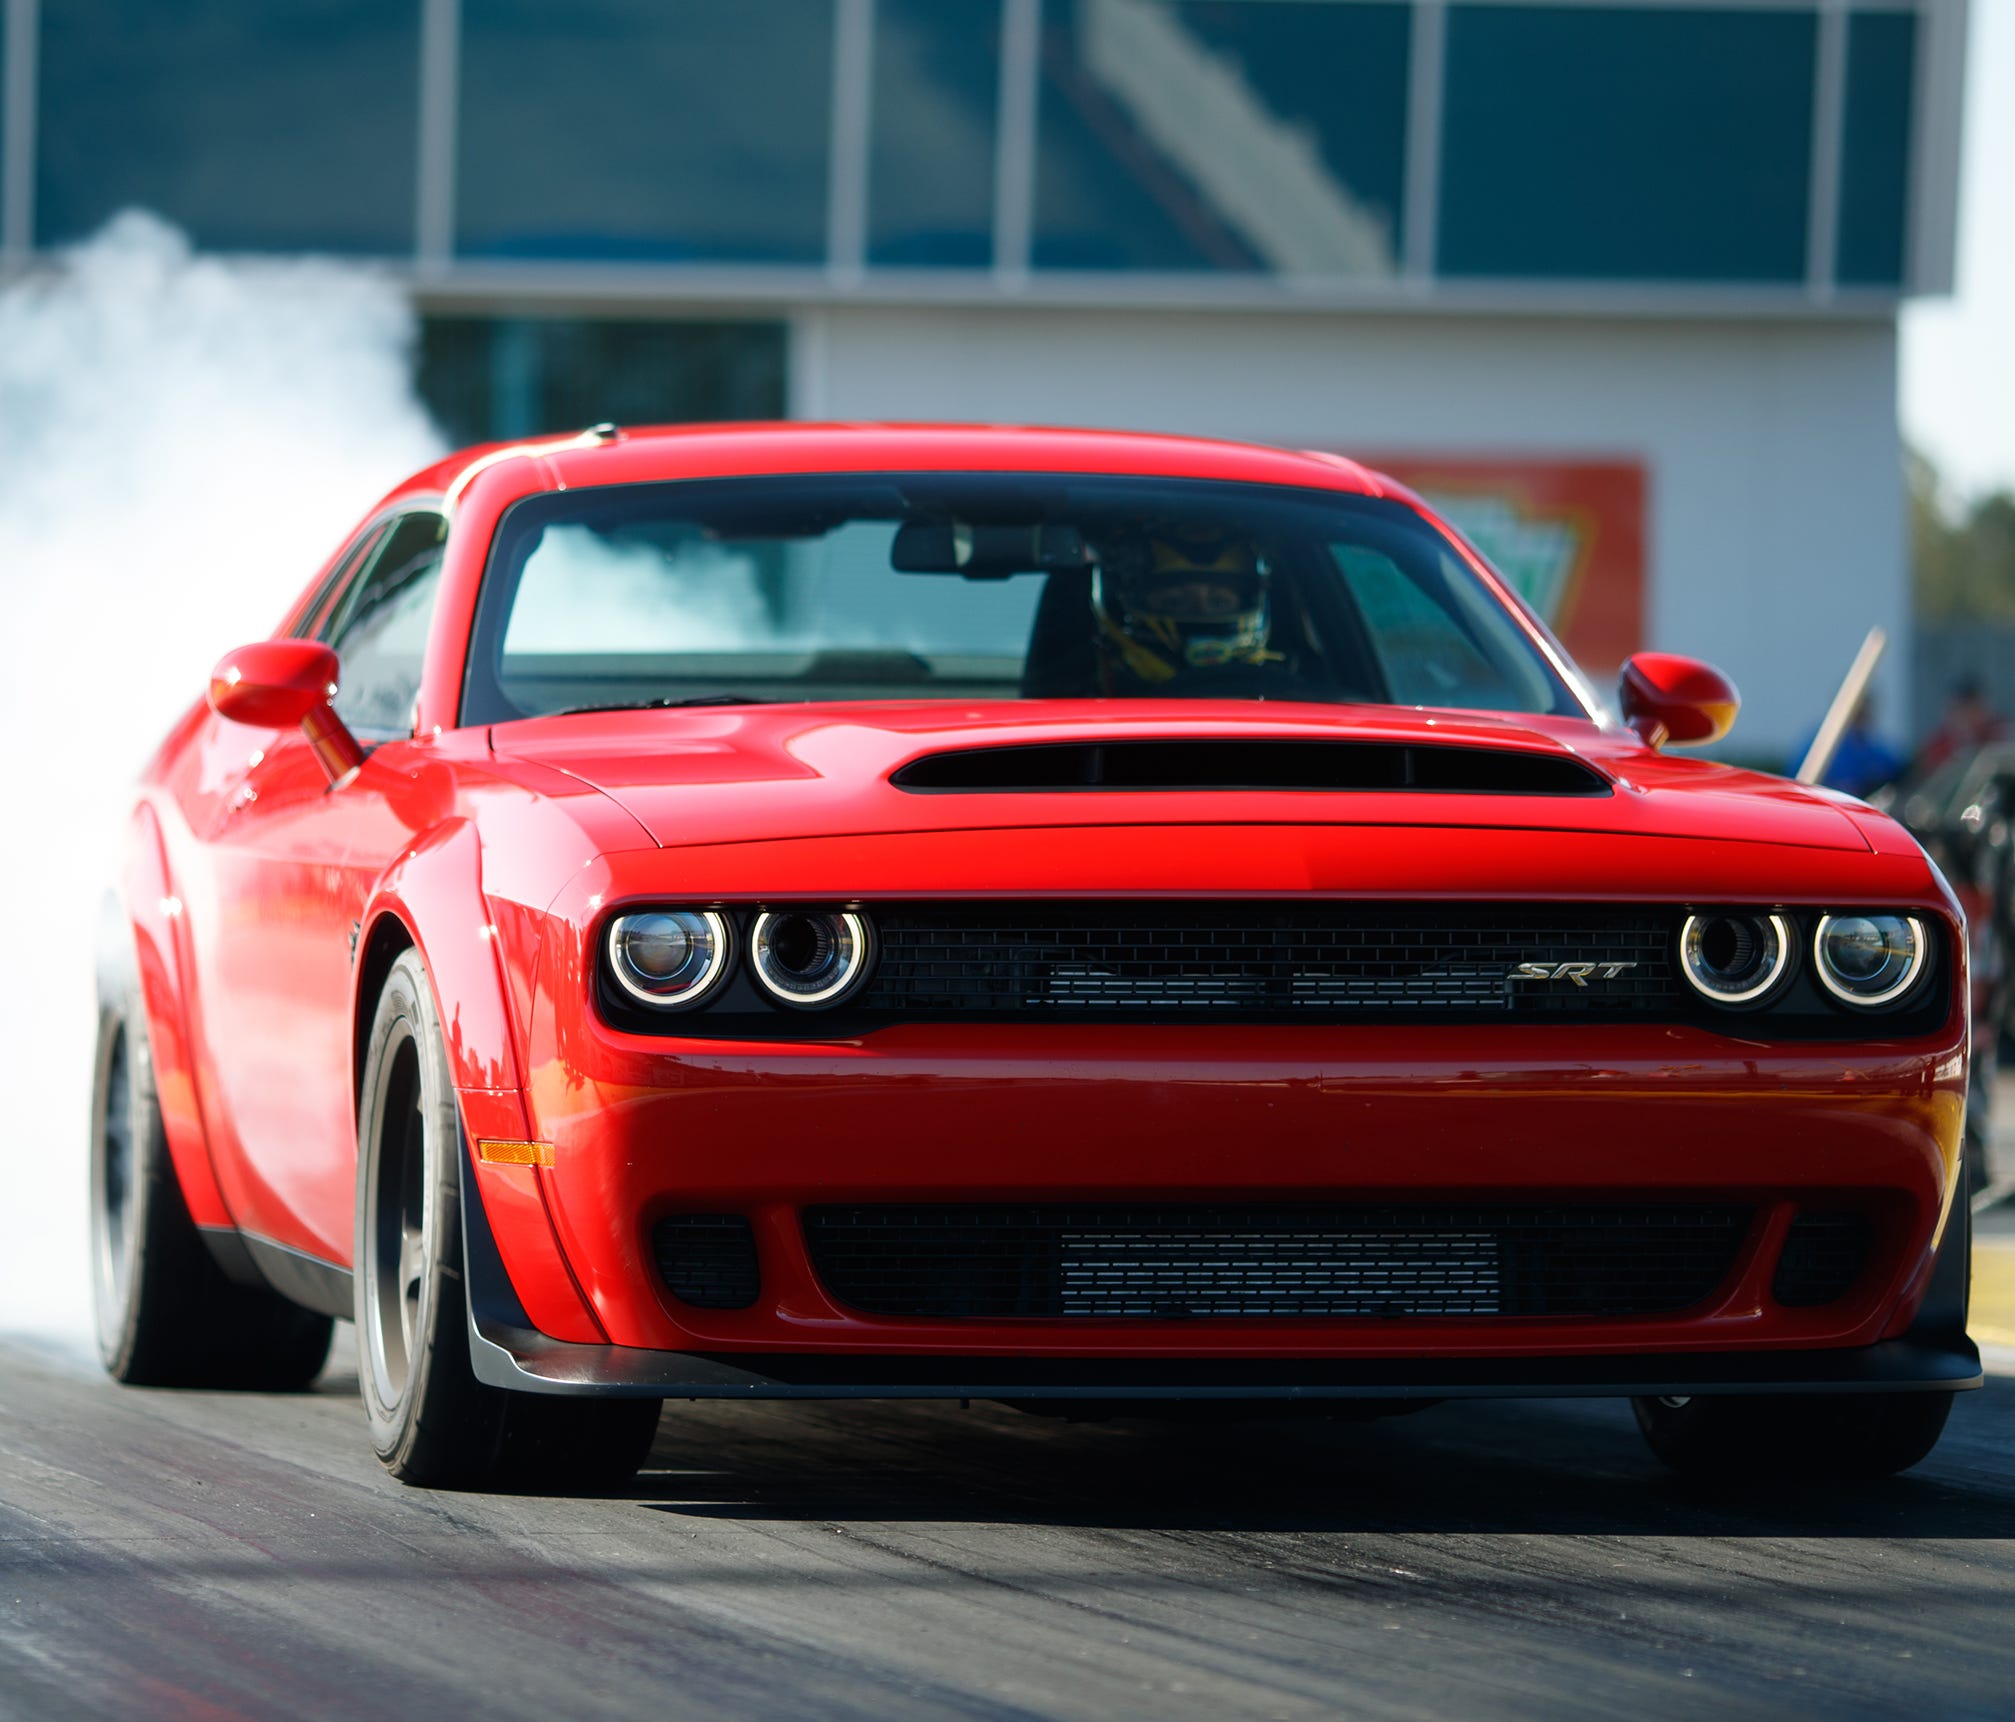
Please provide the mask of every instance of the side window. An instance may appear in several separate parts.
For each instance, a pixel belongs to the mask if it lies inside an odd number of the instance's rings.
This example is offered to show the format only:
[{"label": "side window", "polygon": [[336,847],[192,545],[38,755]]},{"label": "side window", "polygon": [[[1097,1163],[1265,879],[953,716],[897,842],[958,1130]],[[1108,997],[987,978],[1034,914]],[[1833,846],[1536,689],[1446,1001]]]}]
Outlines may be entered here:
[{"label": "side window", "polygon": [[439,581],[446,530],[446,519],[432,511],[401,516],[385,531],[366,571],[351,583],[320,630],[320,637],[337,651],[342,665],[335,710],[353,729],[382,737],[410,735],[421,679],[425,648]]},{"label": "side window", "polygon": [[294,638],[316,637],[318,622],[328,614],[334,597],[347,585],[384,534],[384,522],[377,522],[360,534],[321,583],[288,632]]}]

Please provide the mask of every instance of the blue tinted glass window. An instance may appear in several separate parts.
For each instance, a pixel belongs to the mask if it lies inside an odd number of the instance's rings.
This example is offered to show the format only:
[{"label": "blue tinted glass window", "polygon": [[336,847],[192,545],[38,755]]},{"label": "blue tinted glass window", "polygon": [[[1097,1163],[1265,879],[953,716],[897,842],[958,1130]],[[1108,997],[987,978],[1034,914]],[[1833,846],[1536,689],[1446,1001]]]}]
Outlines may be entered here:
[{"label": "blue tinted glass window", "polygon": [[1850,13],[1836,269],[1837,280],[1847,284],[1900,285],[1904,274],[1916,49],[1916,18],[1905,12]]},{"label": "blue tinted glass window", "polygon": [[219,249],[306,249],[391,254],[413,249],[420,0],[41,0],[37,224],[43,242],[74,240],[129,205],[153,209],[184,228],[198,244]]},{"label": "blue tinted glass window", "polygon": [[463,0],[457,249],[482,256],[809,263],[825,256],[833,0]]},{"label": "blue tinted glass window", "polygon": [[1448,15],[1438,267],[1444,275],[1793,282],[1804,279],[1816,42],[1814,13],[1719,8],[1454,5]]},{"label": "blue tinted glass window", "polygon": [[871,263],[944,267],[985,267],[992,262],[992,215],[999,72],[1000,0],[877,0],[874,63],[873,116],[868,245]]},{"label": "blue tinted glass window", "polygon": [[608,319],[429,316],[421,325],[418,377],[420,395],[453,444],[515,439],[609,421],[630,425],[702,420],[775,419],[785,416],[784,327],[778,322],[639,321]]},{"label": "blue tinted glass window", "polygon": [[1045,7],[1033,261],[1054,268],[1268,271],[1307,276],[1380,276],[1394,273],[1399,258],[1410,10],[1406,5],[1309,3],[1305,0],[1052,0]]}]

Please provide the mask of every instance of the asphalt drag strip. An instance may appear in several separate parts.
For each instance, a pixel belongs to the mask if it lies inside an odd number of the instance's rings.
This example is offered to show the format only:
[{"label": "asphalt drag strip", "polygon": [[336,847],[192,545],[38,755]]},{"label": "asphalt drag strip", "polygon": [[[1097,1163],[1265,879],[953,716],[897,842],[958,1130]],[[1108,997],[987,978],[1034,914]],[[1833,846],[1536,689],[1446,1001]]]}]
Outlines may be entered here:
[{"label": "asphalt drag strip", "polygon": [[1691,1492],[1661,1472],[1614,1401],[1452,1405],[1380,1423],[1071,1424],[986,1405],[668,1405],[650,1467],[620,1498],[423,1494],[389,1480],[368,1452],[350,1363],[340,1358],[311,1394],[270,1396],[120,1390],[72,1353],[0,1342],[0,1715],[27,1717],[1137,1717],[1875,1715],[2008,1716],[2015,1678],[2015,1378],[1961,1399],[1939,1452],[1909,1477],[1862,1488]]}]

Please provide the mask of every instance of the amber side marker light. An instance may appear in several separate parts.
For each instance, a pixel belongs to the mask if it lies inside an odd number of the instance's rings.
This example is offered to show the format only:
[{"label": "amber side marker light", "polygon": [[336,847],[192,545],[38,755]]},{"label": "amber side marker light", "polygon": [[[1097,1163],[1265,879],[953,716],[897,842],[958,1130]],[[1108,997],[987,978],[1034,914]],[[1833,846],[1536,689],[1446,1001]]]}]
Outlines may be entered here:
[{"label": "amber side marker light", "polygon": [[534,1166],[552,1168],[556,1163],[554,1148],[550,1143],[482,1139],[477,1142],[478,1158],[488,1164]]}]

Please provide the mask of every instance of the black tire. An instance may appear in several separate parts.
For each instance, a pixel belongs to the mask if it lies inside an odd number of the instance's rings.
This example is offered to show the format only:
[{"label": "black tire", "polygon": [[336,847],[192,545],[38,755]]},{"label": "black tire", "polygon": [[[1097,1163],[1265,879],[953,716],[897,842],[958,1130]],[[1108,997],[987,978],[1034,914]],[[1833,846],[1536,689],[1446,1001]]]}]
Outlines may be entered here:
[{"label": "black tire", "polygon": [[1684,1476],[1722,1482],[1756,1479],[1865,1479],[1885,1477],[1910,1468],[1929,1455],[1944,1428],[1954,1394],[1934,1391],[1879,1394],[1819,1394],[1635,1399],[1633,1404],[1639,1426],[1656,1457]]},{"label": "black tire", "polygon": [[333,1325],[328,1317],[301,1308],[267,1288],[233,1283],[217,1265],[192,1222],[168,1151],[156,1094],[144,1012],[131,995],[100,1007],[91,1120],[91,1238],[96,1333],[101,1362],[114,1379],[136,1386],[282,1391],[303,1389],[319,1374],[327,1358]]},{"label": "black tire", "polygon": [[502,1391],[478,1381],[471,1367],[462,1262],[460,1157],[466,1152],[431,985],[417,951],[407,950],[393,964],[382,991],[366,1048],[359,1106],[355,1292],[360,1387],[375,1452],[392,1475],[412,1485],[453,1489],[525,1488],[567,1493],[619,1487],[648,1457],[661,1406],[656,1400],[562,1398]]}]

